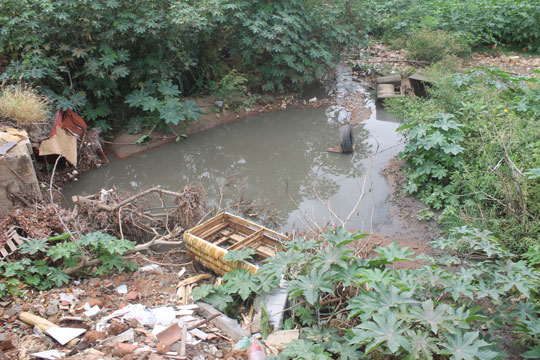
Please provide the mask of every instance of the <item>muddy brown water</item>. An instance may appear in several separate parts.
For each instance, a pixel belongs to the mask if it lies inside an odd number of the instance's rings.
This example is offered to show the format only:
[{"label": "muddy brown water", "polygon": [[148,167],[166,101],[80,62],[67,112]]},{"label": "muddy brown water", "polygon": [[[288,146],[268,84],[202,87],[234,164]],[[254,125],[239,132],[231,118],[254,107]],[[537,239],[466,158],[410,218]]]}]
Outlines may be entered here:
[{"label": "muddy brown water", "polygon": [[[346,226],[349,230],[375,231],[391,236],[395,231],[390,217],[389,186],[382,172],[389,159],[402,150],[402,139],[396,132],[399,123],[371,101],[365,105],[373,108],[371,117],[363,123],[353,127],[356,150],[352,155],[329,153],[326,148],[339,144],[339,128],[346,117],[346,109],[335,106],[330,108],[304,109],[293,107],[280,111],[253,116],[194,135],[178,143],[170,143],[127,159],[112,159],[108,166],[86,173],[76,182],[67,187],[64,194],[69,199],[73,194],[88,195],[113,186],[134,192],[158,185],[171,190],[177,190],[188,184],[200,184],[207,190],[207,203],[215,205],[220,197],[220,191],[224,183],[231,183],[224,191],[222,206],[235,203],[241,193],[244,201],[256,203],[276,212],[277,224],[272,227],[284,232],[314,228],[313,221],[322,227],[330,223],[341,224],[336,216],[344,220],[351,216]],[[352,213],[362,191],[366,175],[363,199]],[[365,91],[363,87],[356,87],[353,91]]]}]

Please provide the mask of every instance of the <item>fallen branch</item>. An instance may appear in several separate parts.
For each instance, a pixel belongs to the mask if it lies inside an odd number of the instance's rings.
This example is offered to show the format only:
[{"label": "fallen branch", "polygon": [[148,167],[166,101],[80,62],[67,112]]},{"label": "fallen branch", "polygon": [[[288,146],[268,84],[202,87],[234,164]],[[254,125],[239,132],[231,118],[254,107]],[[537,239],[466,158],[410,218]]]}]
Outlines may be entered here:
[{"label": "fallen branch", "polygon": [[99,200],[93,199],[98,195],[82,196],[77,195],[72,197],[72,201],[77,204],[102,210],[111,212],[116,211],[127,204],[131,203],[137,199],[145,196],[151,193],[165,194],[177,197],[182,195],[179,193],[162,189],[158,186],[146,190],[142,192],[132,196],[112,206],[105,204]]}]

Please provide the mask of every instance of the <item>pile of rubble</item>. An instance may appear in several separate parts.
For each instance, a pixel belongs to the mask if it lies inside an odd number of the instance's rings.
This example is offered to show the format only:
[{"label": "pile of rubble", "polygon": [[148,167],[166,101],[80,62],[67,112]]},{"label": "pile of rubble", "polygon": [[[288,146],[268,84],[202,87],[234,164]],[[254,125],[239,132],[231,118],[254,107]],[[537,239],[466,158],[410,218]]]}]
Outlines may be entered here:
[{"label": "pile of rubble", "polygon": [[[431,63],[424,61],[416,61],[408,59],[404,49],[393,49],[388,45],[378,43],[367,48],[363,49],[358,53],[349,55],[351,65],[361,72],[361,75],[369,79],[380,74],[386,75],[393,74],[409,74],[411,71],[422,70]],[[504,55],[499,53],[476,52],[471,54],[471,58],[460,64],[463,69],[471,67],[480,66],[497,67],[514,75],[518,75],[531,76],[535,74],[532,72],[540,67],[540,57],[536,56],[520,54],[521,55]]]},{"label": "pile of rubble", "polygon": [[141,267],[133,274],[122,273],[112,281],[105,277],[85,279],[72,287],[29,294],[29,301],[17,300],[0,303],[0,318],[3,324],[0,333],[0,359],[94,359],[156,360],[163,359],[190,359],[245,358],[245,352],[232,351],[233,344],[249,334],[239,323],[204,303],[193,304],[188,298],[179,298],[181,288],[212,277],[208,274],[193,276],[193,271],[186,271],[185,266],[178,273],[173,265],[168,267],[152,264]]}]

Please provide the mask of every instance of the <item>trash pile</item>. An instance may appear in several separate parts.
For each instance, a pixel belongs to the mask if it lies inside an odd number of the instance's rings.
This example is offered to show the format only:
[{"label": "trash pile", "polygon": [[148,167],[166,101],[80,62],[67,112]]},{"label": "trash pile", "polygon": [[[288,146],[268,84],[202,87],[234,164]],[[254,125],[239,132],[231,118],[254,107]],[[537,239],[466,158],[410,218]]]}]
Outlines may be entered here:
[{"label": "trash pile", "polygon": [[178,274],[158,265],[152,264],[140,268],[133,274],[121,274],[113,281],[104,278],[92,278],[84,280],[74,287],[39,293],[29,294],[30,302],[0,302],[0,316],[3,324],[0,333],[0,359],[126,359],[209,359],[226,358],[234,343],[247,334],[236,321],[227,317],[209,305],[202,303],[190,304],[188,298],[180,299],[177,286],[195,285],[195,282],[212,276],[188,276],[185,266]]}]

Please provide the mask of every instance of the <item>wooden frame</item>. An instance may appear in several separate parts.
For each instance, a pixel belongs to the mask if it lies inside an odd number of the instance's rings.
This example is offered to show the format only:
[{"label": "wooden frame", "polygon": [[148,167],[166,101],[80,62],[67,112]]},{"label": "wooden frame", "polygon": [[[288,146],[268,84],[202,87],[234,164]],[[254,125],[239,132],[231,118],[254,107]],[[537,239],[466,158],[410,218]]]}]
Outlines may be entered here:
[{"label": "wooden frame", "polygon": [[253,273],[259,268],[250,262],[226,262],[222,257],[229,251],[251,248],[255,250],[255,261],[259,261],[272,256],[281,248],[282,241],[287,239],[285,236],[267,228],[250,221],[229,213],[222,213],[184,233],[184,241],[189,252],[193,259],[221,275],[225,274],[235,268],[245,268]]}]

